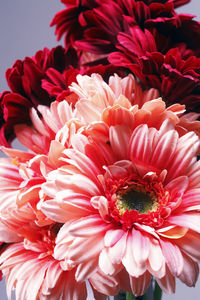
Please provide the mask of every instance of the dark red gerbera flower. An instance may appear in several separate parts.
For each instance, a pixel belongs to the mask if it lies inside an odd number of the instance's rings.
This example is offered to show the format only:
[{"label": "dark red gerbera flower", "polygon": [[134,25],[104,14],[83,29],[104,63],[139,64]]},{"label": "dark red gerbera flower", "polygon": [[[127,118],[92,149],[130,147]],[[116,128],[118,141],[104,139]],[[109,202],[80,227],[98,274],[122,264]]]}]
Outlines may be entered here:
[{"label": "dark red gerbera flower", "polygon": [[170,47],[172,48],[174,43],[178,43],[172,38],[176,35],[180,36],[181,42],[188,43],[193,48],[197,47],[190,42],[187,38],[184,41],[183,34],[186,28],[190,27],[190,31],[193,36],[196,31],[198,26],[198,22],[192,20],[192,16],[184,14],[177,14],[174,9],[174,8],[187,3],[188,0],[169,1],[165,0],[161,1],[153,0],[100,0],[91,1],[87,0],[62,0],[66,7],[67,8],[56,14],[51,24],[56,26],[56,33],[58,40],[65,34],[65,45],[66,49],[70,46],[74,47],[77,49],[93,53],[106,55],[112,52],[116,51],[117,37],[120,33],[129,33],[129,27],[138,26],[143,29],[156,28],[159,34],[163,35],[166,41],[172,36],[170,40]]},{"label": "dark red gerbera flower", "polygon": [[[66,9],[63,10],[58,12],[54,17],[50,25],[52,26],[56,26],[55,34],[57,35],[57,39],[60,40],[60,39],[64,34],[65,36],[65,45],[66,49],[71,45],[73,45],[73,42],[78,39],[82,38],[85,27],[88,26],[86,19],[87,12],[98,6],[98,0],[61,0],[61,1],[64,5],[65,3]],[[106,0],[102,0],[103,2]]]},{"label": "dark red gerbera flower", "polygon": [[31,58],[27,57],[22,61],[18,59],[12,67],[6,71],[6,76],[8,85],[13,93],[17,93],[26,98],[34,105],[40,104],[49,105],[50,101],[49,96],[41,86],[41,80],[46,78],[48,69],[53,68],[61,73],[70,65],[77,67],[78,60],[75,52],[72,48],[67,52],[60,46],[56,47],[51,50],[44,48],[44,50],[38,51],[35,56]]},{"label": "dark red gerbera flower", "polygon": [[[174,7],[176,8],[181,6],[190,2],[192,0],[172,0],[173,4],[174,2]],[[154,2],[161,3],[165,3],[169,1],[170,0],[159,0],[161,1],[157,0],[135,0],[138,1],[142,1],[148,5],[152,3],[156,3]]]},{"label": "dark red gerbera flower", "polygon": [[118,48],[121,52],[115,52],[110,54],[109,59],[110,62],[117,66],[128,68],[131,71],[147,86],[157,88],[166,102],[170,104],[178,102],[186,105],[187,110],[191,111],[194,110],[200,112],[200,58],[193,56],[186,58],[182,57],[185,52],[182,48],[172,48],[165,54],[160,53],[157,48],[155,39],[151,32],[145,29],[144,33],[139,27],[134,27],[130,29],[131,35],[121,33],[118,37],[119,44]]},{"label": "dark red gerbera flower", "polygon": [[71,65],[77,68],[78,59],[75,50],[70,49],[66,52],[64,48],[59,46],[50,50],[46,48],[45,49],[37,52],[35,56],[31,58],[27,57],[22,61],[18,59],[15,63],[12,68],[8,69],[6,72],[7,81],[11,91],[5,91],[0,96],[1,109],[0,124],[1,128],[0,135],[0,144],[8,145],[6,141],[10,140],[14,137],[13,126],[18,123],[29,122],[29,108],[33,106],[35,107],[39,104],[50,105],[51,102],[55,100],[42,86],[42,79],[48,79],[49,74],[48,70],[50,69],[55,71],[51,75],[52,80],[57,81],[56,74],[60,74]]}]

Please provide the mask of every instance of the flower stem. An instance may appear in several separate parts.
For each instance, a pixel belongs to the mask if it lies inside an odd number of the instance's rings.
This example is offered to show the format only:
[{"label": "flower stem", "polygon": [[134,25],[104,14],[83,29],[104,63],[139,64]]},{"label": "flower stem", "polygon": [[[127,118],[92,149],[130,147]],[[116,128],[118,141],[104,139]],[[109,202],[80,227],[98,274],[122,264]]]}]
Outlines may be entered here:
[{"label": "flower stem", "polygon": [[126,300],[133,300],[138,299],[132,294],[127,292],[126,295]]},{"label": "flower stem", "polygon": [[154,300],[161,300],[162,296],[162,291],[158,284],[156,283],[158,282],[155,282],[154,295]]}]

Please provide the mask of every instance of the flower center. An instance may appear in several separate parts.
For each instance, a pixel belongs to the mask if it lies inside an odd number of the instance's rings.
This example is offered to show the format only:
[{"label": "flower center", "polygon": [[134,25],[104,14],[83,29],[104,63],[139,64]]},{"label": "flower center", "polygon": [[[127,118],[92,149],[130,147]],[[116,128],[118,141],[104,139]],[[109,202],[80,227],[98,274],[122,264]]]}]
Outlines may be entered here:
[{"label": "flower center", "polygon": [[156,211],[158,207],[158,202],[159,202],[156,196],[151,193],[146,192],[143,188],[139,188],[135,187],[131,187],[124,191],[119,191],[116,195],[117,200],[115,204],[118,209],[120,214],[123,215],[127,209],[129,211],[133,210],[137,210],[139,214],[142,214],[154,211]]},{"label": "flower center", "polygon": [[55,241],[58,233],[63,224],[59,223],[55,223],[51,225],[48,225],[42,229],[41,228],[40,234],[41,232],[41,237],[43,244],[44,242],[47,249],[47,253],[49,254],[52,254],[55,246]]},{"label": "flower center", "polygon": [[160,181],[155,178],[149,178],[143,179],[134,174],[117,180],[113,180],[107,181],[107,195],[106,195],[109,200],[109,214],[110,220],[112,220],[121,226],[126,230],[131,229],[135,223],[138,223],[155,227],[159,227],[163,224],[164,220],[169,213],[168,205],[169,199],[169,192],[165,189]]}]

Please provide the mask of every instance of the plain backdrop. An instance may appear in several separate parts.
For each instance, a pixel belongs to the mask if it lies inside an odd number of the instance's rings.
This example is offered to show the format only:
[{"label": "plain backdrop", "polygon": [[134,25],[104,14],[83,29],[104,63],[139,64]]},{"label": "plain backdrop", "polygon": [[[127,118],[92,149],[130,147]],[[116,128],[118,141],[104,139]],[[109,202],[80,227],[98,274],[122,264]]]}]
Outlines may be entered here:
[{"label": "plain backdrop", "polygon": [[[13,65],[16,59],[23,59],[27,56],[33,56],[37,50],[43,49],[45,46],[52,48],[58,44],[54,33],[54,28],[50,28],[49,24],[55,13],[65,7],[57,0],[0,0],[0,92],[8,89],[4,75],[6,70]],[[192,298],[197,300],[200,299],[200,278],[195,288],[189,288],[177,280],[177,287],[176,294],[172,295],[163,295],[163,300],[183,300]],[[200,20],[200,0],[192,0],[189,4],[182,7],[177,10],[180,13],[189,13],[198,16],[197,19]],[[5,285],[4,279],[0,284],[0,300],[7,300]],[[88,300],[93,300],[90,296]]]}]

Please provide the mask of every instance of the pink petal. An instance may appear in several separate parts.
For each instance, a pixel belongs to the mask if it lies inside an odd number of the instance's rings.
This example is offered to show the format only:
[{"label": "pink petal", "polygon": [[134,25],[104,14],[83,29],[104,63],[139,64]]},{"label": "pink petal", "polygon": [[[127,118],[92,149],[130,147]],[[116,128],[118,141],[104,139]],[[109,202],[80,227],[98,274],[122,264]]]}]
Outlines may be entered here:
[{"label": "pink petal", "polygon": [[[69,121],[69,120],[73,118],[73,115],[72,108],[69,103],[65,100],[64,100],[60,102],[59,102],[57,106],[54,108],[56,108],[55,110],[58,115],[58,118],[62,124],[64,124]],[[57,104],[56,101],[55,103]]]},{"label": "pink petal", "polygon": [[199,139],[197,135],[193,132],[189,132],[180,138],[179,141],[173,160],[170,165],[170,169],[168,171],[168,178],[175,178],[185,174],[186,169],[191,163],[192,158],[197,154],[197,151],[199,147]]},{"label": "pink petal", "polygon": [[183,269],[180,275],[178,276],[180,280],[188,286],[190,287],[194,287],[199,275],[199,268],[198,263],[195,262],[189,257],[184,254],[183,255],[184,262],[183,265]]},{"label": "pink petal", "polygon": [[72,273],[70,272],[66,272],[65,279],[64,277],[62,282],[63,288],[63,299],[83,300],[86,300],[87,296],[87,292],[85,282],[76,282],[76,281]]},{"label": "pink petal", "polygon": [[91,179],[84,175],[78,174],[74,174],[76,175],[71,175],[59,176],[56,180],[56,184],[58,188],[62,190],[67,189],[72,190],[76,193],[83,193],[84,195],[88,195],[95,196],[100,194],[100,192],[97,186]]},{"label": "pink petal", "polygon": [[111,275],[115,274],[116,270],[115,265],[112,263],[110,258],[108,254],[108,249],[104,248],[101,252],[99,258],[99,266],[100,268],[105,274],[110,275]]},{"label": "pink petal", "polygon": [[148,139],[148,128],[146,124],[143,124],[139,126],[134,130],[129,142],[129,155],[130,159],[134,161],[136,159],[142,161],[147,157],[151,157],[151,154],[152,150],[150,141]]},{"label": "pink petal", "polygon": [[110,129],[109,134],[110,132],[110,142],[115,155],[117,159],[118,160],[126,159],[127,155],[128,144],[131,132],[129,127],[127,126],[121,125],[117,125],[115,126],[111,126]]},{"label": "pink petal", "polygon": [[175,293],[175,288],[176,284],[175,281],[175,277],[173,276],[172,275],[168,269],[166,269],[166,273],[164,277],[160,278],[156,278],[156,280],[160,287],[165,293],[170,294]]},{"label": "pink petal", "polygon": [[178,177],[169,182],[169,183],[164,187],[168,190],[173,194],[174,192],[178,192],[178,194],[182,196],[181,194],[183,194],[187,188],[188,186],[188,177],[186,176],[181,176],[179,177]]},{"label": "pink petal", "polygon": [[92,160],[81,152],[70,149],[68,149],[63,152],[67,155],[67,156],[75,161],[78,167],[82,173],[84,173],[89,176],[92,180],[96,181],[96,177],[100,174],[100,171]]},{"label": "pink petal", "polygon": [[[70,211],[67,211],[67,214],[66,212],[59,204],[56,200],[49,200],[47,201],[42,203],[42,204],[40,207],[41,210],[47,217],[56,222],[63,223],[64,223],[70,219],[73,219],[74,217],[73,211],[70,215]],[[76,215],[77,217],[77,214]],[[82,217],[82,214],[81,215]]]},{"label": "pink petal", "polygon": [[49,152],[48,159],[49,164],[53,166],[55,168],[59,167],[59,166],[63,165],[63,162],[59,159],[63,156],[62,152],[64,151],[65,147],[60,143],[55,140],[51,141]]},{"label": "pink petal", "polygon": [[96,258],[92,259],[90,259],[87,263],[83,263],[78,265],[75,276],[76,280],[81,282],[87,279],[93,275],[98,269],[98,259]]},{"label": "pink petal", "polygon": [[145,265],[144,267],[142,267],[139,265],[137,265],[137,263],[134,258],[133,253],[133,249],[134,245],[133,243],[132,234],[129,233],[127,238],[126,247],[125,253],[123,258],[122,261],[123,264],[127,271],[131,276],[138,277],[142,275],[145,271],[146,269]]},{"label": "pink petal", "polygon": [[[14,159],[16,159],[16,156],[20,162],[24,162],[29,160],[33,158],[35,154],[27,152],[15,149],[9,148],[7,148],[3,146],[1,146],[0,149],[2,151],[10,157]],[[2,162],[6,159],[2,158],[1,157],[0,161],[2,165]],[[10,166],[11,168],[15,166]],[[8,162],[8,159],[7,160]]]},{"label": "pink petal", "polygon": [[154,150],[152,155],[151,162],[152,165],[156,165],[159,168],[163,169],[167,168],[167,166],[166,162],[170,162],[171,157],[173,157],[175,151],[177,146],[178,138],[178,134],[175,130],[171,130],[162,135],[157,144]]},{"label": "pink petal", "polygon": [[134,244],[133,250],[133,254],[136,262],[140,265],[140,264],[143,265],[146,261],[148,257],[149,253],[149,248],[150,242],[148,238],[149,237],[147,237],[138,230],[135,230],[133,227],[132,232],[133,246]]},{"label": "pink petal", "polygon": [[200,192],[200,188],[195,188],[197,189],[191,189],[185,192],[182,198],[182,201],[180,206],[178,207],[181,209],[186,209],[187,207],[191,207],[197,205],[199,205],[200,203],[200,196],[199,198]]},{"label": "pink petal", "polygon": [[114,276],[108,276],[104,274],[100,271],[93,275],[92,276],[89,280],[92,285],[95,289],[103,294],[108,295],[113,295],[117,294],[119,290],[119,286],[118,282],[115,278]]},{"label": "pink petal", "polygon": [[110,258],[112,262],[112,263],[116,264],[120,264],[126,250],[127,233],[125,231],[124,233],[120,239],[111,247],[109,247],[108,253]]},{"label": "pink petal", "polygon": [[196,213],[186,213],[181,215],[177,215],[169,217],[168,221],[173,224],[174,224],[188,228],[193,230],[199,233],[200,233],[200,225],[199,227],[200,221],[200,214]]},{"label": "pink petal", "polygon": [[[90,260],[95,257],[99,256],[100,253],[104,246],[103,237],[104,239],[104,234],[99,234],[94,237],[91,237],[87,239],[81,238],[75,238],[73,243],[72,244],[69,249],[69,259],[71,259],[73,261],[80,263]],[[87,251],[84,250],[87,249]]]},{"label": "pink petal", "polygon": [[22,236],[21,238],[15,231],[11,231],[6,225],[1,222],[0,225],[0,242],[9,243],[18,242],[22,240]]},{"label": "pink petal", "polygon": [[44,282],[42,286],[42,293],[45,294],[46,294],[52,290],[55,286],[62,272],[62,270],[59,263],[56,261],[52,261],[52,262],[49,266],[47,270]]},{"label": "pink petal", "polygon": [[33,108],[30,111],[30,116],[32,121],[34,125],[34,128],[40,133],[45,136],[49,137],[50,135],[50,134],[43,122],[38,115],[37,111]]},{"label": "pink petal", "polygon": [[159,242],[155,239],[152,238],[150,241],[150,250],[148,259],[149,263],[149,269],[153,275],[160,278],[164,276],[165,274],[165,261]]},{"label": "pink petal", "polygon": [[144,295],[149,285],[151,280],[151,276],[149,272],[147,270],[146,272],[137,278],[132,276],[130,276],[130,282],[132,291],[135,296],[140,296]]},{"label": "pink petal", "polygon": [[121,229],[111,229],[107,231],[105,235],[104,242],[105,240],[105,246],[108,247],[112,247],[115,243],[119,241],[124,234],[124,231]]},{"label": "pink petal", "polygon": [[69,233],[73,235],[73,236],[82,237],[90,237],[94,235],[96,236],[97,235],[100,233],[104,233],[105,231],[109,229],[110,225],[109,225],[102,220],[99,216],[100,215],[93,215],[91,216],[85,217],[73,222],[70,226]]},{"label": "pink petal", "polygon": [[176,240],[176,244],[188,255],[195,260],[200,260],[200,250],[199,252],[200,246],[200,234],[196,232],[189,230],[184,237]]},{"label": "pink petal", "polygon": [[62,191],[57,193],[56,195],[56,199],[54,200],[48,200],[42,203],[40,206],[41,211],[49,218],[53,220],[61,223],[65,223],[65,222],[75,218],[76,219],[81,217],[86,216],[94,212],[94,211],[90,204],[90,198],[87,196],[79,194],[69,192],[67,189],[66,191]]},{"label": "pink petal", "polygon": [[109,213],[109,207],[107,198],[106,198],[102,196],[99,198],[99,212],[101,216],[103,219],[106,218],[106,217]]},{"label": "pink petal", "polygon": [[92,103],[91,101],[85,100],[81,99],[83,100],[77,102],[76,106],[77,110],[81,117],[85,116],[84,117],[84,120],[85,122],[90,123],[96,121],[100,121],[101,117],[101,109],[95,104],[97,103]]},{"label": "pink petal", "polygon": [[165,258],[167,264],[170,271],[173,276],[178,276],[181,274],[183,267],[183,257],[180,250],[179,249],[175,244],[173,244],[170,242],[162,240],[160,240],[161,245],[163,254]]}]

